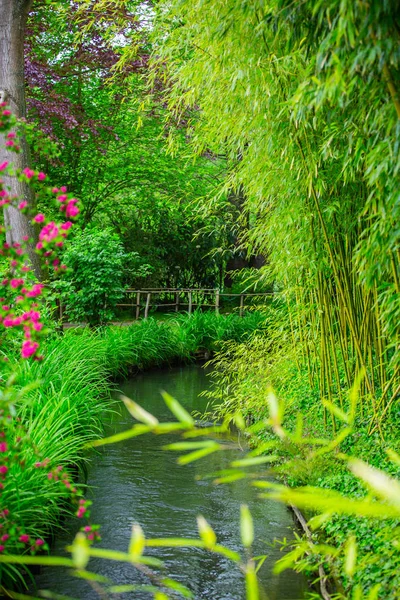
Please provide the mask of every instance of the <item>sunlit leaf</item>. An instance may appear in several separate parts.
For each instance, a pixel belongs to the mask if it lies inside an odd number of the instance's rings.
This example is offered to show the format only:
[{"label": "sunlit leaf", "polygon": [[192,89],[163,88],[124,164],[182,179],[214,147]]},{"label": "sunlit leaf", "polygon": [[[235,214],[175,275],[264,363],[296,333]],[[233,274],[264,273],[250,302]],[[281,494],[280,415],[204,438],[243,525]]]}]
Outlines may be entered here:
[{"label": "sunlit leaf", "polygon": [[132,527],[132,532],[128,551],[132,558],[132,559],[136,559],[142,555],[145,547],[145,538],[144,533],[141,527],[138,523],[134,523]]},{"label": "sunlit leaf", "polygon": [[215,443],[213,444],[215,445],[204,448],[198,450],[180,457],[179,457],[177,462],[182,465],[188,464],[195,461],[200,459],[217,451],[223,447],[219,444]]},{"label": "sunlit leaf", "polygon": [[194,420],[190,414],[184,409],[178,401],[165,391],[162,391],[161,394],[166,404],[169,409],[180,422],[190,426],[194,425]]},{"label": "sunlit leaf", "polygon": [[344,570],[346,574],[350,577],[354,575],[356,567],[357,559],[357,544],[356,539],[354,535],[348,537],[348,540],[346,541],[344,553],[345,552]]},{"label": "sunlit leaf", "polygon": [[253,519],[249,509],[247,505],[241,505],[240,510],[240,527],[242,544],[247,548],[251,546],[254,540],[254,530]]},{"label": "sunlit leaf", "polygon": [[269,455],[267,456],[260,456],[250,457],[233,461],[232,460],[231,467],[245,467],[254,466],[267,463],[276,462],[280,458],[276,455]]},{"label": "sunlit leaf", "polygon": [[75,537],[74,541],[71,548],[72,559],[76,568],[79,570],[84,569],[89,561],[90,555],[90,547],[88,541],[86,537],[83,533],[79,532]]},{"label": "sunlit leaf", "polygon": [[203,516],[199,515],[197,518],[197,523],[200,536],[205,545],[206,549],[213,549],[217,541],[217,536],[212,528]]},{"label": "sunlit leaf", "polygon": [[157,426],[159,422],[157,418],[156,418],[144,409],[138,404],[132,400],[127,397],[122,395],[121,398],[129,412],[135,419],[151,427]]}]

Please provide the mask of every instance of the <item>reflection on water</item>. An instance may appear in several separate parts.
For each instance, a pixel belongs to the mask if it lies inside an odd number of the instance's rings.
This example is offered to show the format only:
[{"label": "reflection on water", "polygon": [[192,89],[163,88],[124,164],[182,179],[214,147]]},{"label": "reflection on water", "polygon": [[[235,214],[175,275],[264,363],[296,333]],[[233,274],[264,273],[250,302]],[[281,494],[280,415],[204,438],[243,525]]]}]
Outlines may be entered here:
[{"label": "reflection on water", "polygon": [[[285,507],[277,503],[257,499],[255,490],[243,481],[217,487],[208,479],[202,479],[206,474],[226,467],[229,461],[242,455],[240,447],[229,439],[221,440],[229,449],[211,455],[200,461],[184,466],[177,466],[175,453],[164,451],[162,446],[177,439],[171,435],[159,437],[149,435],[106,446],[92,462],[89,475],[90,496],[93,501],[92,522],[101,524],[102,540],[98,546],[124,551],[128,548],[132,524],[139,521],[147,537],[197,537],[196,516],[201,513],[213,527],[220,543],[242,553],[239,529],[239,505],[247,502],[253,515],[255,526],[254,555],[269,555],[259,572],[262,586],[269,600],[299,600],[303,598],[304,581],[290,571],[274,577],[271,571],[275,560],[282,556],[278,546],[272,546],[275,539],[291,538],[292,517]],[[197,600],[245,600],[243,574],[229,560],[200,549],[177,549],[155,548],[147,553],[165,561],[165,576],[174,578],[189,587]],[[205,411],[206,400],[198,396],[209,384],[204,370],[197,366],[147,372],[122,385],[122,391],[160,419],[171,420],[171,416],[160,395],[160,389],[164,389],[174,396],[189,410]],[[73,577],[67,570],[44,568],[37,578],[37,589],[50,589],[54,592],[83,600],[99,599],[95,585]],[[95,559],[91,559],[88,569],[106,577],[115,584],[149,583],[148,579],[129,565]],[[107,426],[107,434],[124,430],[132,426],[132,418],[121,402],[120,413]],[[71,523],[68,532],[57,539],[53,552],[61,553],[81,523]],[[147,600],[153,596],[147,592],[119,593],[120,600],[131,598]]]}]

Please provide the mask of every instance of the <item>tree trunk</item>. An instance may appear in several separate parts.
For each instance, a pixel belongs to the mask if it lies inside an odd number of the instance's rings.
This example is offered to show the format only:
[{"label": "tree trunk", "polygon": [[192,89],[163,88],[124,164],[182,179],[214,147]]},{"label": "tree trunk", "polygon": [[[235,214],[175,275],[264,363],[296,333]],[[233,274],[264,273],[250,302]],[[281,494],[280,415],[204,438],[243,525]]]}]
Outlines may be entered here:
[{"label": "tree trunk", "polygon": [[[0,0],[0,99],[8,104],[15,115],[20,118],[25,116],[26,111],[25,100],[24,75],[24,36],[26,21],[32,0]],[[4,221],[7,228],[7,242],[11,244],[22,242],[24,235],[35,240],[35,232],[29,218],[14,207],[8,206],[4,208]],[[4,139],[0,139],[0,162],[7,161],[13,164],[16,168],[22,169],[30,165],[29,149],[23,136],[20,140],[21,152],[18,154],[7,151],[4,147]],[[34,199],[30,186],[13,178],[4,177],[4,181],[11,195],[26,200],[30,207],[34,207]],[[41,274],[39,259],[34,250],[34,242],[28,246],[28,253],[37,277],[40,278]]]}]

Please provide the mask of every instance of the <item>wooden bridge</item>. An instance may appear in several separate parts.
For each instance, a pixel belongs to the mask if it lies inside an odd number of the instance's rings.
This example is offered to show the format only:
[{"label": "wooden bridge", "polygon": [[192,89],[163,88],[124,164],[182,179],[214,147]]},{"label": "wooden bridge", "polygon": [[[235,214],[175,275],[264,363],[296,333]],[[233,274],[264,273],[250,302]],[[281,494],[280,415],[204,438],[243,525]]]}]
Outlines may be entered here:
[{"label": "wooden bridge", "polygon": [[237,308],[240,316],[242,316],[250,298],[254,299],[258,298],[265,302],[266,298],[275,295],[271,292],[247,293],[229,293],[221,292],[217,289],[179,288],[145,288],[139,290],[131,289],[127,289],[123,292],[125,296],[124,301],[115,306],[127,309],[130,308],[136,319],[140,318],[142,313],[144,319],[148,318],[149,312],[151,308],[170,308],[174,311],[186,310],[190,314],[197,308],[206,308],[213,309],[218,314],[221,307],[221,299],[227,298],[238,299],[238,304]]}]

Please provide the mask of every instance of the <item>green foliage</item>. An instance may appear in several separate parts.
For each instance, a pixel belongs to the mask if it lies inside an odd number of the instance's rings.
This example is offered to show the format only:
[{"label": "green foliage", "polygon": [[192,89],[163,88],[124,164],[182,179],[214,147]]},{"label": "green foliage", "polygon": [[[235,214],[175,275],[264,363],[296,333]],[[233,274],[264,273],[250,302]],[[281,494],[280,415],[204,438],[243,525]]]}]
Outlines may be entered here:
[{"label": "green foliage", "polygon": [[149,265],[143,263],[136,253],[126,253],[118,236],[109,229],[87,228],[74,237],[64,254],[64,259],[68,270],[62,281],[56,284],[62,290],[61,299],[70,320],[86,321],[91,325],[97,325],[111,320],[115,314],[115,306],[123,295],[123,277],[129,277],[134,283],[138,278],[147,276],[151,269]]}]

